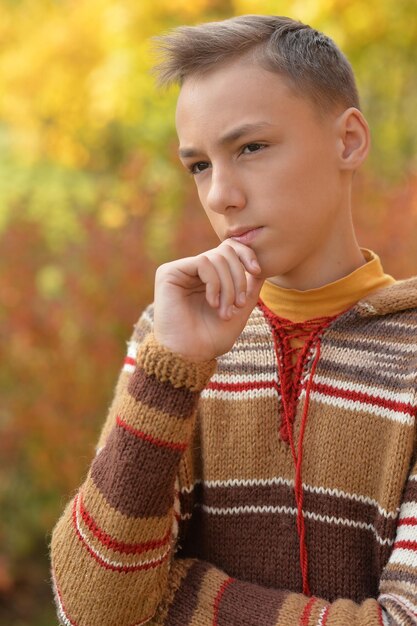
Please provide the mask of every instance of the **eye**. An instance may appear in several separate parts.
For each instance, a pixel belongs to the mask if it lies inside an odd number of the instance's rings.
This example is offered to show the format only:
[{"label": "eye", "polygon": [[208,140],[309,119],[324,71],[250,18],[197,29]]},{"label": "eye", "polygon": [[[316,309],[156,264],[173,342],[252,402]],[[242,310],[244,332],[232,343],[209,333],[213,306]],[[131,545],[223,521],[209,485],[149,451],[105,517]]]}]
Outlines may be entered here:
[{"label": "eye", "polygon": [[196,162],[188,167],[188,170],[191,175],[196,175],[208,168],[209,164],[206,162]]},{"label": "eye", "polygon": [[[243,149],[242,152],[245,153],[245,150],[249,149],[249,153],[257,152],[257,151],[261,150],[266,147],[266,144],[259,143],[255,142],[247,144]],[[247,151],[246,154],[248,153]]]}]

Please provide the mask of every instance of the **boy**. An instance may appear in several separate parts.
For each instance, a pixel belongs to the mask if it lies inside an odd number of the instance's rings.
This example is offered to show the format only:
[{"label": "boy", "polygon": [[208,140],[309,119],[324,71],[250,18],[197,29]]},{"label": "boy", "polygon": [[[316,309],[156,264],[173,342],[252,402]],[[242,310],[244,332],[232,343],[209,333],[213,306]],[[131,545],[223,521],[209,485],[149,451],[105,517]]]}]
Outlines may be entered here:
[{"label": "boy", "polygon": [[417,468],[415,455],[417,278],[397,281],[384,272],[377,254],[358,245],[351,220],[351,180],[369,152],[369,128],[360,108],[354,77],[348,61],[329,38],[306,25],[283,16],[242,16],[224,21],[180,28],[160,41],[166,57],[159,69],[162,84],[178,81],[181,86],[176,115],[180,159],[195,179],[201,204],[221,242],[214,250],[161,265],[156,272],[154,301],[139,318],[89,475],[53,530],[51,546],[54,588],[61,624],[82,626],[131,626],[135,624],[292,626],[417,624]]}]

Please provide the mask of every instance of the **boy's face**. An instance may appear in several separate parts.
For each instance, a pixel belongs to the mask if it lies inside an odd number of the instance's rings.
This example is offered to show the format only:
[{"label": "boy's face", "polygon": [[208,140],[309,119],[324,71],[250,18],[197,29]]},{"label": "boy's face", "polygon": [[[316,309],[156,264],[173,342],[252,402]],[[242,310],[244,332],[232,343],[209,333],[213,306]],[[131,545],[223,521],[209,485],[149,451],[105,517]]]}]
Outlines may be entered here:
[{"label": "boy's face", "polygon": [[177,105],[176,122],[180,145],[180,157],[183,164],[192,170],[201,203],[220,241],[248,229],[260,228],[242,241],[254,249],[261,267],[263,276],[272,278],[297,273],[296,268],[319,251],[325,252],[341,225],[341,215],[349,200],[346,190],[346,171],[340,171],[337,148],[341,146],[336,130],[337,114],[328,117],[325,122],[319,122],[310,101],[294,96],[279,75],[267,71],[254,63],[238,60],[223,65],[202,76],[188,78],[182,86]]}]

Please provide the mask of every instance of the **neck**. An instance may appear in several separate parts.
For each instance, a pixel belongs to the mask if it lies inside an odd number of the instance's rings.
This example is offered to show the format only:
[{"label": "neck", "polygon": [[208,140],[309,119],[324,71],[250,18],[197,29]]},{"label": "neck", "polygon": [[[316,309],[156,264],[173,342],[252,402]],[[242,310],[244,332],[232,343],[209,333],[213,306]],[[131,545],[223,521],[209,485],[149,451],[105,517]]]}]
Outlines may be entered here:
[{"label": "neck", "polygon": [[326,240],[316,242],[315,247],[307,251],[302,259],[288,271],[280,275],[269,277],[268,280],[279,287],[304,291],[318,288],[344,277],[365,264],[366,261],[361,251],[354,232],[352,223],[350,218],[347,229],[346,227],[333,230],[333,235]]}]

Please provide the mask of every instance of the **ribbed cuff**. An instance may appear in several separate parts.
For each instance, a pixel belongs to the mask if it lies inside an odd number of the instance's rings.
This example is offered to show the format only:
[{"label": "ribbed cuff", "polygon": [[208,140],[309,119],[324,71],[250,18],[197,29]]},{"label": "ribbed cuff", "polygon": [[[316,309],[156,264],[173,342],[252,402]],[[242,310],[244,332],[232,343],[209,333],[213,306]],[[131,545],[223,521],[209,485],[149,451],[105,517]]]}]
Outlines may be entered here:
[{"label": "ribbed cuff", "polygon": [[169,381],[174,388],[185,387],[192,391],[200,391],[204,388],[216,369],[217,361],[213,359],[207,361],[197,362],[191,361],[161,345],[155,338],[153,333],[150,333],[139,346],[137,357],[137,362],[148,375],[153,375],[162,382]]}]

